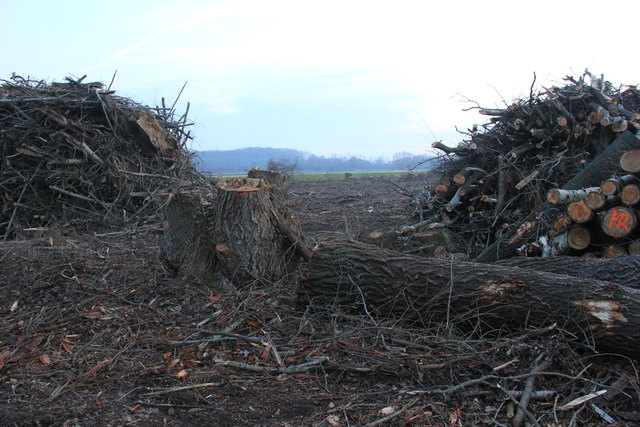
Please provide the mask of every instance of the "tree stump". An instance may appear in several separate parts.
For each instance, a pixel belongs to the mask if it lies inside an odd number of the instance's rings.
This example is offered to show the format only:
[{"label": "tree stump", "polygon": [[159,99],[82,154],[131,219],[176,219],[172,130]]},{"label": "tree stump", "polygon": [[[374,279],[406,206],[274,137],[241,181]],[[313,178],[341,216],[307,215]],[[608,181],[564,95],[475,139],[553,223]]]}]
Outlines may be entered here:
[{"label": "tree stump", "polygon": [[270,195],[274,198],[278,199],[278,202],[284,203],[287,199],[287,192],[289,184],[288,184],[286,175],[277,171],[267,170],[263,170],[259,168],[252,168],[248,173],[247,178],[263,179],[271,188],[270,191]]},{"label": "tree stump", "polygon": [[272,189],[263,179],[235,178],[227,181],[224,185],[210,192],[200,188],[184,191],[171,195],[164,208],[164,240],[161,250],[161,258],[165,264],[176,272],[194,276],[207,283],[223,286],[229,282],[237,286],[259,279],[265,279],[272,282],[282,280],[293,271],[301,257],[308,257],[310,252],[303,240],[298,225],[289,214],[282,200],[270,196]]}]

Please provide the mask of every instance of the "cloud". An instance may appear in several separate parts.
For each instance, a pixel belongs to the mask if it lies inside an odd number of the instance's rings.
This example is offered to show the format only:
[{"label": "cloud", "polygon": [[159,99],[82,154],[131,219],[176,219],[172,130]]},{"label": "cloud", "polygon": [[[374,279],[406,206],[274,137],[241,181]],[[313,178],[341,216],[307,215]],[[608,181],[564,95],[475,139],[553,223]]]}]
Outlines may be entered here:
[{"label": "cloud", "polygon": [[[85,69],[83,73],[86,73],[114,63],[118,60],[130,54],[140,50],[153,42],[170,33],[174,33],[212,21],[232,14],[238,8],[229,7],[226,5],[214,5],[203,10],[195,9],[192,14],[193,18],[184,20],[161,29],[142,39],[126,46],[115,53],[106,59]],[[189,7],[176,3],[171,6],[178,7],[182,10]]]}]

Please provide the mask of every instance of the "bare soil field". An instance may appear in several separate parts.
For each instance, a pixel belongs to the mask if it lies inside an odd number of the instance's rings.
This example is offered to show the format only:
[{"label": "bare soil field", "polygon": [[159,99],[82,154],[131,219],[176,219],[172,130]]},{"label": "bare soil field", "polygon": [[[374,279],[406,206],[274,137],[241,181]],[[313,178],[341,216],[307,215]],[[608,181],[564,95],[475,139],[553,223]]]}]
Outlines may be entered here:
[{"label": "bare soil field", "polygon": [[[592,352],[588,337],[569,336],[560,325],[532,326],[527,330],[499,331],[486,329],[480,320],[474,331],[462,331],[443,325],[409,324],[397,318],[377,318],[366,312],[335,307],[316,307],[299,301],[295,277],[285,284],[257,280],[249,287],[225,293],[186,277],[175,277],[157,261],[162,232],[154,223],[142,230],[100,230],[101,237],[64,228],[45,231],[13,241],[0,241],[0,424],[48,426],[191,425],[337,426],[358,425],[512,425],[515,418],[540,425],[631,425],[640,421],[637,365],[628,358]],[[292,183],[288,203],[310,241],[320,239],[325,232],[343,233],[357,240],[376,230],[392,230],[411,221],[409,200],[399,190],[417,191],[429,184],[427,175],[415,177],[388,177]],[[529,389],[527,410],[518,411],[518,404]]]}]

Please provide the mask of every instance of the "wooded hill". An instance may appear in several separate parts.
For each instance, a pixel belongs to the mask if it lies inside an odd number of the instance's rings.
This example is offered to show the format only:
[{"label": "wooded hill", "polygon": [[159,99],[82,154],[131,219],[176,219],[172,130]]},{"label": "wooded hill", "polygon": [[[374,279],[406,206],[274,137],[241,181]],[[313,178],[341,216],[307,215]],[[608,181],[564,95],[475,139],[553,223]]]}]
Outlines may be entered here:
[{"label": "wooded hill", "polygon": [[[296,166],[295,171],[300,172],[354,172],[377,171],[407,170],[426,160],[427,155],[417,155],[405,152],[397,153],[390,159],[382,157],[367,159],[355,156],[331,157],[320,156],[293,149],[262,147],[251,147],[232,150],[217,150],[199,151],[195,160],[198,167],[201,171],[216,174],[223,174],[228,173],[235,174],[245,173],[253,167],[267,169],[269,161],[273,161]],[[420,166],[420,169],[428,168],[430,164]]]}]

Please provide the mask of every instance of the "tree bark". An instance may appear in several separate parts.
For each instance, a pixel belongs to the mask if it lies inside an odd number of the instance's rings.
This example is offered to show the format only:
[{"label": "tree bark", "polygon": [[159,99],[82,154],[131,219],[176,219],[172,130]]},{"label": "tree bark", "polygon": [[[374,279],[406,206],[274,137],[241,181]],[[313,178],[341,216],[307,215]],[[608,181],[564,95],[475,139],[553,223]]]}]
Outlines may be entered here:
[{"label": "tree bark", "polygon": [[589,188],[585,188],[574,190],[568,190],[555,188],[548,191],[547,194],[547,201],[554,205],[563,204],[567,204],[579,201],[585,199],[591,191],[592,192],[600,189],[597,187],[591,187]]},{"label": "tree bark", "polygon": [[632,256],[619,257],[610,259],[563,256],[553,257],[515,257],[510,259],[497,261],[496,265],[515,267],[577,277],[606,281],[634,288],[640,290],[640,256]]},{"label": "tree bark", "polygon": [[302,297],[314,303],[346,305],[372,314],[397,316],[406,320],[425,323],[438,322],[471,328],[486,325],[496,328],[519,328],[556,322],[581,337],[586,336],[594,340],[599,349],[617,352],[636,357],[640,356],[640,290],[609,282],[503,266],[438,260],[409,256],[357,242],[333,238],[320,242],[300,281]]},{"label": "tree bark", "polygon": [[262,179],[270,186],[270,194],[272,198],[278,199],[281,201],[286,201],[288,197],[287,191],[288,189],[287,177],[282,173],[276,171],[264,170],[257,168],[253,168],[247,174],[247,178]]},{"label": "tree bark", "polygon": [[166,265],[175,271],[194,276],[207,283],[215,284],[230,283],[241,285],[259,278],[274,281],[283,280],[295,267],[300,257],[309,256],[310,252],[306,247],[296,222],[292,219],[283,203],[279,204],[278,199],[271,197],[271,188],[263,179],[230,179],[225,185],[211,192],[206,192],[201,189],[173,194],[164,207],[164,240],[161,250],[161,258]]}]

